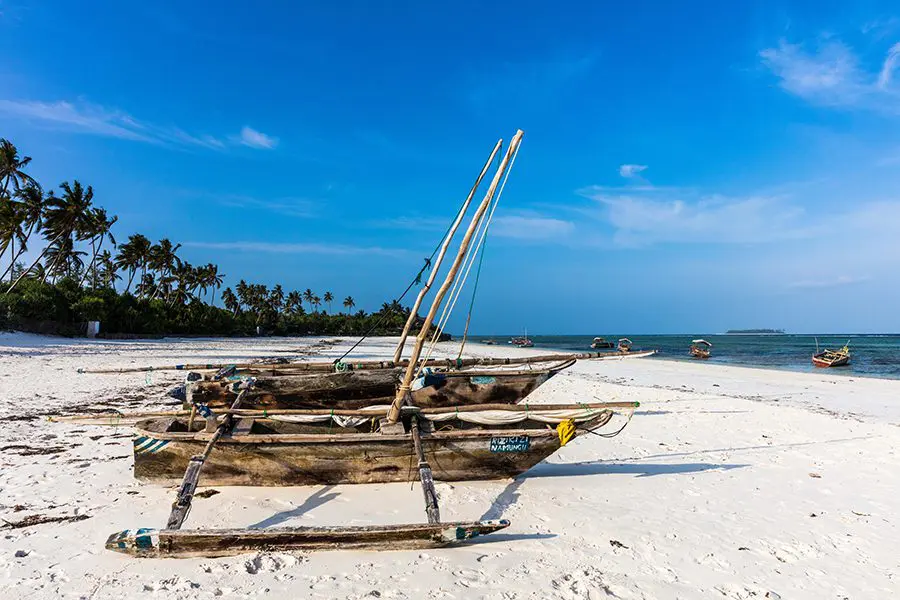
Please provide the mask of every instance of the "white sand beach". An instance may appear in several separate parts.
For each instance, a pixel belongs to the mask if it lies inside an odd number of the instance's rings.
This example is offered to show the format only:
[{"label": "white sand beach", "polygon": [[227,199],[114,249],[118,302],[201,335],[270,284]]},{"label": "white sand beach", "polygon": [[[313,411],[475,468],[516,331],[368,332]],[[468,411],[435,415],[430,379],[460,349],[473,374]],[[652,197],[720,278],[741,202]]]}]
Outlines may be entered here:
[{"label": "white sand beach", "polygon": [[[312,359],[331,360],[350,344],[320,345],[317,338],[114,341],[71,340],[22,334],[0,334],[0,518],[13,523],[35,515],[82,518],[21,528],[0,527],[0,592],[3,598],[294,598],[691,599],[695,598],[876,599],[900,597],[900,381],[843,377],[824,372],[794,373],[652,359],[580,362],[536,391],[529,402],[640,400],[641,406],[624,432],[611,440],[586,434],[517,480],[437,483],[444,520],[507,518],[513,523],[506,531],[457,548],[427,551],[279,553],[212,559],[136,559],[103,549],[107,535],[123,529],[164,525],[174,489],[139,483],[133,479],[130,429],[47,422],[46,414],[100,407],[134,410],[171,407],[175,402],[162,396],[185,373],[161,372],[109,375],[78,375],[76,369],[198,362],[228,362],[252,356],[292,356],[304,350]],[[418,483],[288,488],[216,488],[219,494],[197,499],[185,528],[293,525],[388,524],[425,520]],[[359,356],[388,357],[393,345],[390,337],[366,341]],[[541,351],[469,344],[467,355],[482,356]],[[455,355],[456,343],[441,344],[441,355]]]}]

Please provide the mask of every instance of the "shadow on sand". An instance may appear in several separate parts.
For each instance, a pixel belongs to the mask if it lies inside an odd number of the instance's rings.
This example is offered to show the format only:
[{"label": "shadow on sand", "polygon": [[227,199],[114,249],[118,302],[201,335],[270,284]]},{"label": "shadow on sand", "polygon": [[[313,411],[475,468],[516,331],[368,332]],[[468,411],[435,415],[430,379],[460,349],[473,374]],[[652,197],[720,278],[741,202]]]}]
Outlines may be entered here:
[{"label": "shadow on sand", "polygon": [[330,501],[339,496],[339,493],[330,491],[334,486],[328,485],[310,495],[303,504],[290,510],[281,512],[249,526],[252,529],[258,529],[272,527],[283,523],[293,518],[298,517]]}]

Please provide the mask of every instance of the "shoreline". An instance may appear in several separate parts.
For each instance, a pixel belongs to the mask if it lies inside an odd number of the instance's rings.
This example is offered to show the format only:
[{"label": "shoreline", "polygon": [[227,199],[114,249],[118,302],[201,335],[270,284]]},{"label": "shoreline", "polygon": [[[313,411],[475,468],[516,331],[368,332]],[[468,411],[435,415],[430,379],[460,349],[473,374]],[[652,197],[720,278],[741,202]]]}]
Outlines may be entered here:
[{"label": "shoreline", "polygon": [[[311,360],[333,360],[351,345],[347,341],[313,350],[320,338],[90,342],[0,335],[0,390],[7,402],[0,408],[1,518],[11,522],[34,516],[84,519],[5,530],[0,540],[0,589],[17,598],[89,597],[100,600],[151,594],[185,599],[258,597],[365,598],[483,597],[493,600],[617,598],[798,598],[816,600],[826,597],[885,598],[900,594],[897,554],[900,427],[888,416],[855,418],[856,409],[895,405],[900,386],[895,380],[798,377],[798,373],[645,359],[582,361],[554,377],[528,397],[533,404],[602,400],[638,400],[642,404],[625,430],[613,439],[583,435],[520,477],[510,480],[436,483],[444,520],[510,519],[510,529],[454,549],[380,552],[263,553],[216,559],[134,559],[102,548],[110,532],[164,524],[175,488],[141,483],[132,478],[132,429],[49,422],[39,414],[85,407],[127,410],[170,408],[162,394],[185,377],[184,371],[77,376],[76,367],[145,365],[317,352]],[[421,491],[414,485],[399,483],[275,488],[215,487],[215,495],[197,500],[186,528],[399,523],[424,521]],[[543,349],[516,349],[468,343],[465,355],[542,354]],[[383,357],[391,354],[396,338],[375,338],[365,341],[358,356]],[[439,344],[435,355],[456,356],[458,342]]]}]

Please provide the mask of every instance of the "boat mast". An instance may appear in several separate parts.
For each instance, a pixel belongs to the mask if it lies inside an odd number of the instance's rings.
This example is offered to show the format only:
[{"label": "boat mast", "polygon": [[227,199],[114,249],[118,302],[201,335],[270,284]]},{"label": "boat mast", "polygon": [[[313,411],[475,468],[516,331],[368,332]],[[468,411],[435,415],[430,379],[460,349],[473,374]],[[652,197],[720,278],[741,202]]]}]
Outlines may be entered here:
[{"label": "boat mast", "polygon": [[431,324],[440,304],[456,277],[457,273],[474,235],[476,229],[492,200],[501,179],[509,164],[510,160],[515,154],[524,134],[523,130],[518,130],[512,139],[505,155],[489,187],[485,196],[474,215],[462,240],[456,257],[441,287],[436,293],[422,327],[419,332],[404,375],[387,417],[389,423],[396,423],[399,418],[401,405],[409,392],[412,380],[418,366],[418,361],[427,338]]},{"label": "boat mast", "polygon": [[466,212],[483,178],[489,169],[497,153],[502,146],[502,138],[496,144],[490,156],[471,189],[460,211],[448,232],[442,244],[434,263],[431,267],[431,273],[426,283],[420,291],[412,308],[408,319],[405,324],[393,357],[395,363],[400,360],[408,334],[416,319],[418,310],[431,287],[435,279],[444,256],[455,233],[463,219]]}]

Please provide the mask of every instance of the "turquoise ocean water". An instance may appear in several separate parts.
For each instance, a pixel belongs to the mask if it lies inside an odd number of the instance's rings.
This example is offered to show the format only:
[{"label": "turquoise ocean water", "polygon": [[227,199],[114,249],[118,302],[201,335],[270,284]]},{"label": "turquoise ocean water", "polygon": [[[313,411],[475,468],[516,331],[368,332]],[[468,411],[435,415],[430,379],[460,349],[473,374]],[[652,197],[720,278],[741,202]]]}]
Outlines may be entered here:
[{"label": "turquoise ocean water", "polygon": [[[629,337],[634,343],[634,349],[658,349],[658,358],[695,361],[687,352],[692,339],[702,338],[712,343],[712,357],[707,361],[712,363],[809,372],[816,370],[811,363],[811,357],[815,350],[817,336],[820,348],[838,348],[850,340],[851,364],[845,367],[825,369],[830,374],[900,379],[900,334],[873,335],[833,334],[811,335],[801,334],[763,335],[729,334],[663,335],[595,334],[574,336],[555,336],[541,335],[529,336],[537,348],[577,352],[591,351],[590,344],[595,335],[614,341],[621,337]],[[504,346],[512,335],[502,336],[471,336],[472,341],[496,340],[498,346]]]}]

